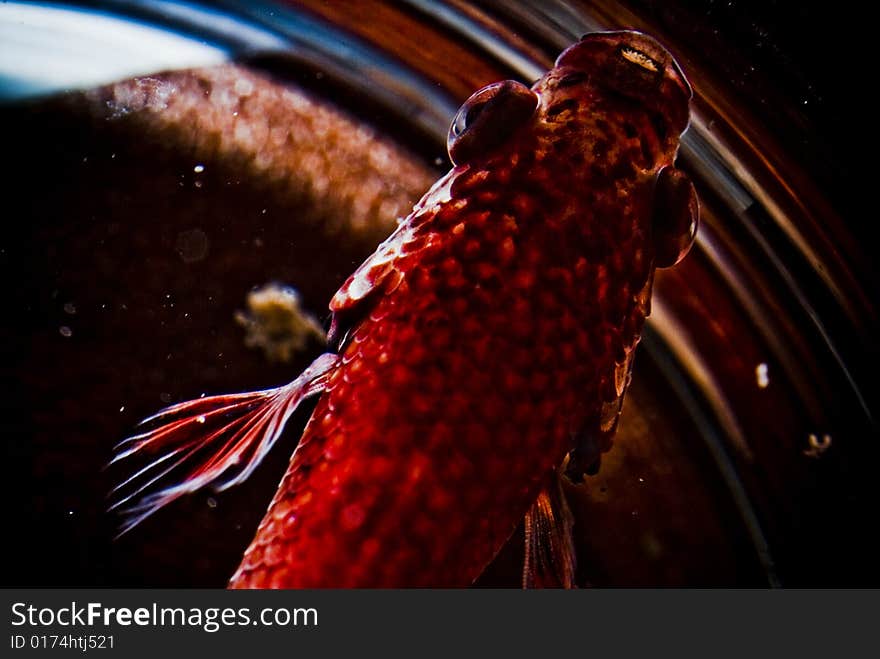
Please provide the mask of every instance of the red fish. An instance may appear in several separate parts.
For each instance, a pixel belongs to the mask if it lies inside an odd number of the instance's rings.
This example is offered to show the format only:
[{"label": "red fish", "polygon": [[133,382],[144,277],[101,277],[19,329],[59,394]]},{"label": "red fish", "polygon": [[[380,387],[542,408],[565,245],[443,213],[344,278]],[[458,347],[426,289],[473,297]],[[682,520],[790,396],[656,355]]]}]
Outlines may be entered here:
[{"label": "red fish", "polygon": [[[576,481],[596,469],[600,453],[609,449],[629,379],[634,352],[649,308],[654,269],[673,265],[689,250],[698,224],[698,207],[693,185],[674,164],[680,137],[688,123],[691,88],[670,54],[652,38],[635,32],[592,33],[563,52],[549,71],[530,88],[513,81],[492,84],[475,93],[460,109],[450,128],[448,147],[454,167],[429,190],[395,232],[353,273],[331,300],[330,349],[289,385],[265,391],[210,397],[174,405],[148,420],[155,428],[123,442],[114,461],[138,453],[158,456],[118,488],[117,508],[142,497],[128,509],[123,532],[177,497],[208,485],[221,489],[245,480],[277,439],[293,409],[307,396],[321,395],[276,494],[229,586],[238,588],[466,586],[474,582],[525,516],[527,535],[525,585],[574,585],[569,518],[558,485],[561,474]],[[152,492],[175,472],[185,475],[177,484]]]}]

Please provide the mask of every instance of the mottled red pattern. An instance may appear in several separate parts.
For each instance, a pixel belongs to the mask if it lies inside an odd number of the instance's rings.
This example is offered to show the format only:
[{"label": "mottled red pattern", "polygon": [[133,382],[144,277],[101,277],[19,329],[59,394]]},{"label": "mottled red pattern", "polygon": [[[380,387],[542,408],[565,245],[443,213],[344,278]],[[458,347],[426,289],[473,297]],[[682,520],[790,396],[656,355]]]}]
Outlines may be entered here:
[{"label": "mottled red pattern", "polygon": [[[432,189],[388,241],[342,287],[332,301],[336,333],[348,329],[336,364],[272,504],[230,585],[236,587],[449,586],[470,584],[498,551],[580,436],[599,437],[605,450],[628,379],[631,356],[649,308],[655,249],[652,228],[666,209],[654,207],[654,185],[662,168],[672,165],[686,117],[689,91],[671,59],[656,42],[640,35],[620,33],[591,38],[574,45],[533,88],[539,98],[538,110],[497,147],[456,167]],[[656,77],[629,52],[620,62],[622,46],[648,54],[660,69]]]}]

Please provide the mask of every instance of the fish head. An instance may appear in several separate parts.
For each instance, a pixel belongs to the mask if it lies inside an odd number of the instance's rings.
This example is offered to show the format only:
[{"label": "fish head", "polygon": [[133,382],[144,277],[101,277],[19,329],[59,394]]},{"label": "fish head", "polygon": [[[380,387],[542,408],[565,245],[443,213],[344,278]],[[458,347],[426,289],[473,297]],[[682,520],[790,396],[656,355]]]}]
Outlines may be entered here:
[{"label": "fish head", "polygon": [[687,127],[692,89],[678,64],[668,50],[652,37],[635,31],[589,33],[578,42],[566,49],[557,59],[549,77],[555,82],[555,90],[583,82],[604,95],[618,95],[640,105],[651,114],[654,122],[662,118],[667,128],[667,137],[676,140]]},{"label": "fish head", "polygon": [[561,53],[552,68],[530,88],[520,82],[509,80],[488,85],[477,91],[461,107],[450,125],[447,142],[450,158],[455,166],[490,157],[498,151],[522,151],[541,147],[540,142],[556,138],[549,133],[559,133],[560,124],[566,123],[568,136],[575,146],[589,147],[588,142],[617,137],[604,127],[608,120],[623,119],[636,130],[644,128],[652,132],[650,138],[665,155],[656,170],[675,159],[680,136],[688,126],[691,87],[672,55],[652,37],[635,31],[590,33]]},{"label": "fish head", "polygon": [[621,205],[629,209],[618,216],[632,221],[628,233],[650,235],[656,268],[674,266],[687,254],[694,241],[699,222],[699,205],[694,186],[685,172],[674,167],[681,136],[688,126],[693,90],[673,56],[653,37],[634,31],[590,33],[561,53],[552,69],[532,87],[540,99],[536,114],[545,131],[538,143],[553,145],[545,151],[557,159],[556,172],[564,168],[557,161],[579,162],[580,189],[594,191],[588,203],[599,210],[591,216],[605,222],[619,215],[601,199],[627,200]]},{"label": "fish head", "polygon": [[652,243],[655,267],[672,266],[684,257],[693,242],[700,217],[695,190],[687,175],[674,167],[681,136],[689,122],[691,87],[672,55],[652,37],[633,31],[590,33],[558,55],[555,65],[530,87],[512,80],[491,84],[477,91],[462,105],[450,127],[447,146],[456,169],[451,174],[452,195],[461,194],[478,171],[488,186],[507,187],[509,196],[525,188],[540,190],[539,202],[545,221],[565,223],[571,218],[594,227],[583,227],[583,234],[604,235],[608,240],[593,239],[591,251],[597,260],[612,252],[627,236]]}]

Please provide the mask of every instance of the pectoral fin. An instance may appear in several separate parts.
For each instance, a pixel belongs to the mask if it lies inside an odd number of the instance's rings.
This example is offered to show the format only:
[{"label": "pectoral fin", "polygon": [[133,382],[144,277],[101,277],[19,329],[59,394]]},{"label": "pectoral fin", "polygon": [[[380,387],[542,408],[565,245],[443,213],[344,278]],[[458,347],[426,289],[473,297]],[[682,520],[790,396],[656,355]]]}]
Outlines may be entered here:
[{"label": "pectoral fin", "polygon": [[671,165],[662,169],[657,178],[654,201],[653,234],[655,250],[655,266],[660,268],[671,267],[680,261],[688,252],[694,240],[698,228],[700,214],[699,205],[695,189],[687,174]]},{"label": "pectoral fin", "polygon": [[339,359],[337,355],[326,353],[319,357],[297,378],[287,385],[262,391],[206,397],[173,405],[141,423],[151,429],[126,439],[117,445],[111,464],[130,458],[145,456],[150,461],[113,489],[110,510],[118,510],[124,515],[119,535],[125,533],[158,510],[181,496],[210,485],[219,491],[244,481],[261,462],[280,436],[289,417],[304,399],[322,392]]}]

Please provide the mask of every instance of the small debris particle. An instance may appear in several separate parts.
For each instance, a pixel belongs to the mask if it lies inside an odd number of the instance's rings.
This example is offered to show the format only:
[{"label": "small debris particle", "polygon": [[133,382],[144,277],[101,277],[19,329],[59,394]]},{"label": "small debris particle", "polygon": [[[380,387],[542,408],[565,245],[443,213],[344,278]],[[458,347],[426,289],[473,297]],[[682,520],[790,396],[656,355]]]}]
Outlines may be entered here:
[{"label": "small debris particle", "polygon": [[315,317],[302,309],[299,295],[295,289],[276,283],[269,283],[261,288],[251,291],[247,297],[248,312],[237,312],[235,318],[246,330],[245,343],[248,347],[262,349],[269,362],[289,362],[299,352],[307,348],[311,341],[326,343],[326,335]]},{"label": "small debris particle", "polygon": [[820,437],[814,433],[808,435],[808,448],[804,449],[804,455],[813,458],[818,458],[830,448],[832,444],[832,438],[830,434],[825,434]]},{"label": "small debris particle", "polygon": [[765,363],[761,363],[756,366],[755,372],[757,384],[759,388],[764,389],[769,385],[768,365]]}]

